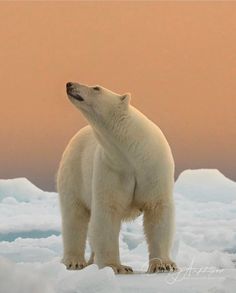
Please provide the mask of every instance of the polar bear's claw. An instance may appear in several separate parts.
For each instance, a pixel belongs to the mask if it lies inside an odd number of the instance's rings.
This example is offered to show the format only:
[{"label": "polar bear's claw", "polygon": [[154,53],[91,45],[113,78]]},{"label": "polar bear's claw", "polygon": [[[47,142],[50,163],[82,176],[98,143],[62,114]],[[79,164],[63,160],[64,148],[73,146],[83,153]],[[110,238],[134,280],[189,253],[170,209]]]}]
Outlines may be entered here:
[{"label": "polar bear's claw", "polygon": [[169,260],[163,261],[165,260],[155,259],[151,261],[150,260],[150,264],[147,273],[151,273],[166,272],[173,272],[178,270],[177,266],[176,265],[173,261]]},{"label": "polar bear's claw", "polygon": [[129,274],[133,273],[133,269],[131,267],[119,264],[116,265],[112,264],[111,265],[107,265],[112,268],[115,274]]},{"label": "polar bear's claw", "polygon": [[69,270],[80,270],[86,267],[88,265],[85,263],[77,263],[75,264],[70,264],[65,267]]},{"label": "polar bear's claw", "polygon": [[67,257],[69,258],[64,258],[62,261],[65,265],[68,270],[80,270],[86,267],[87,265],[88,264],[84,261],[81,261],[78,259],[74,257],[75,258],[71,257]]}]

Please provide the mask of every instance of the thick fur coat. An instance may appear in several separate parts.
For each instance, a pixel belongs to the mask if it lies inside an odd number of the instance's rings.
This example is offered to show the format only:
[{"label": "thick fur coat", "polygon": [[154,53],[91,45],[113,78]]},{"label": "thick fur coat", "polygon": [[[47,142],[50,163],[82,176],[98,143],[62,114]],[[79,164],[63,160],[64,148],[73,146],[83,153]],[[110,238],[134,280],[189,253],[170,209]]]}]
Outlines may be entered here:
[{"label": "thick fur coat", "polygon": [[[130,105],[130,94],[119,95],[100,86],[92,87],[75,83],[67,83],[67,94],[72,103],[82,112],[89,124],[78,132],[69,143],[62,157],[57,178],[57,183],[60,200],[62,219],[62,230],[64,249],[63,263],[70,269],[81,269],[90,263],[95,262],[99,267],[110,266],[117,273],[131,273],[133,269],[120,263],[119,253],[119,234],[122,221],[133,219],[143,212],[144,228],[149,251],[149,273],[168,270],[176,270],[176,265],[170,258],[170,253],[174,231],[174,206],[173,201],[174,163],[171,151],[166,139],[160,129],[139,111]],[[87,236],[92,250],[92,254],[89,263],[85,261],[84,253]]]}]

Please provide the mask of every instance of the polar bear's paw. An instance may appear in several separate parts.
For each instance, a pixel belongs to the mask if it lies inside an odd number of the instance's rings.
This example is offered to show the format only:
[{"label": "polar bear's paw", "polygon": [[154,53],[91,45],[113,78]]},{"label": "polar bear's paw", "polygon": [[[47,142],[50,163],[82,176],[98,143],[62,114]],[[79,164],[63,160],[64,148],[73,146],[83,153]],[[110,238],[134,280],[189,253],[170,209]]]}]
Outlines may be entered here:
[{"label": "polar bear's paw", "polygon": [[83,259],[82,261],[79,257],[73,256],[67,256],[62,259],[62,263],[64,263],[67,269],[70,270],[80,270],[87,266],[87,264]]},{"label": "polar bear's paw", "polygon": [[129,274],[133,273],[133,269],[131,267],[119,264],[108,264],[110,265],[106,265],[112,268],[115,274]]},{"label": "polar bear's paw", "polygon": [[178,270],[177,265],[172,261],[168,259],[169,260],[164,260],[157,258],[150,260],[149,267],[147,273],[151,273],[166,272],[173,272]]}]

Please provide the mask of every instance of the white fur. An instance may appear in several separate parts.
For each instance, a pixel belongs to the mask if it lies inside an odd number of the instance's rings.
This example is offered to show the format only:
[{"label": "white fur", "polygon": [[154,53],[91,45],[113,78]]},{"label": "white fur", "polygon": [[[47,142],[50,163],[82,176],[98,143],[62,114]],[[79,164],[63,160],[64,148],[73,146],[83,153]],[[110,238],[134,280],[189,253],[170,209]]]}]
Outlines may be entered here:
[{"label": "white fur", "polygon": [[100,267],[111,266],[116,273],[129,273],[132,269],[120,264],[118,237],[122,220],[135,218],[140,212],[144,212],[144,229],[148,245],[150,263],[148,272],[177,269],[175,265],[170,259],[170,252],[174,230],[174,208],[173,203],[174,163],[169,145],[160,129],[152,122],[136,109],[130,105],[130,94],[121,96],[102,87],[99,91],[84,85],[74,83],[71,90],[72,95],[78,94],[85,100],[79,101],[68,95],[73,104],[83,113],[90,125],[83,128],[72,138],[63,155],[58,173],[57,184],[60,197],[62,220],[62,228],[64,247],[64,254],[63,261],[67,267],[72,269],[81,268],[87,264],[84,258],[85,242],[88,234],[93,253],[89,263],[93,262],[93,257],[95,253],[95,261]]}]

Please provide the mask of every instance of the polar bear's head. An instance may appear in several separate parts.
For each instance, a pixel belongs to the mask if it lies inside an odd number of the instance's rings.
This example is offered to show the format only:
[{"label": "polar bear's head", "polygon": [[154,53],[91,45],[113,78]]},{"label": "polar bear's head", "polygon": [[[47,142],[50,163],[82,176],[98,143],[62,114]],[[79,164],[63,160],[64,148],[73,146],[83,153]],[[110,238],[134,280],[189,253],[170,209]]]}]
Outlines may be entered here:
[{"label": "polar bear's head", "polygon": [[115,116],[119,116],[126,112],[128,108],[130,100],[130,94],[119,95],[103,87],[99,86],[90,86],[84,85],[77,83],[68,82],[66,85],[67,94],[72,103],[80,110],[89,121],[99,121],[103,123]]}]

